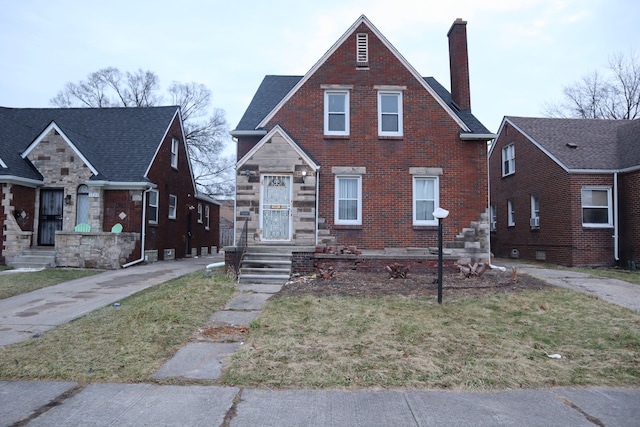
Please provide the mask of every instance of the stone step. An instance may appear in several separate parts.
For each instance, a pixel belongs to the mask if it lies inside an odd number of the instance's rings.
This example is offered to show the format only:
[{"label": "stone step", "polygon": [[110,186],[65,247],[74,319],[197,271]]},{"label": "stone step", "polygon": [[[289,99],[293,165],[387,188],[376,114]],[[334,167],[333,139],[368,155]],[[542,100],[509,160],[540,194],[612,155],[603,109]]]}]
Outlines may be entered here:
[{"label": "stone step", "polygon": [[253,283],[254,284],[283,284],[289,280],[290,274],[247,274],[241,273],[238,283],[243,284]]},{"label": "stone step", "polygon": [[289,276],[291,269],[289,268],[280,268],[266,267],[260,268],[250,267],[246,267],[242,266],[241,269],[241,274],[243,275],[247,274],[248,275],[273,275],[275,274],[280,275],[284,275]]}]

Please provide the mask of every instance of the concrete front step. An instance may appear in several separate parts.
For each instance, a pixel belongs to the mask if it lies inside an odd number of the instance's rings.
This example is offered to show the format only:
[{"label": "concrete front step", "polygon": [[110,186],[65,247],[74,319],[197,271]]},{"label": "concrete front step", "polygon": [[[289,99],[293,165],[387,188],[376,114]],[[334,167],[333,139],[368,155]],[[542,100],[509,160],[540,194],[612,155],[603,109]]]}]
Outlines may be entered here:
[{"label": "concrete front step", "polygon": [[238,283],[241,284],[283,284],[289,280],[290,274],[249,274],[241,273]]},{"label": "concrete front step", "polygon": [[282,268],[266,267],[260,268],[246,267],[242,267],[241,270],[242,274],[266,274],[270,275],[275,274],[285,275],[289,276],[292,268]]},{"label": "concrete front step", "polygon": [[14,268],[26,268],[39,269],[56,267],[55,257],[57,252],[53,249],[40,249],[32,248],[24,251],[19,255],[15,257],[12,261],[8,262],[8,265]]}]

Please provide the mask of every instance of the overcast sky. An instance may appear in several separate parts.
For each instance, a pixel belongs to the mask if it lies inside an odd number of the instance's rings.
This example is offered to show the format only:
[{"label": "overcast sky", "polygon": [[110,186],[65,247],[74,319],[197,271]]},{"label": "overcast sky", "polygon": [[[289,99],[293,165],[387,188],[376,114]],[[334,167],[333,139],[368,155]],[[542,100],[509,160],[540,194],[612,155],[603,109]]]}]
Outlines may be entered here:
[{"label": "overcast sky", "polygon": [[94,71],[111,65],[123,71],[150,70],[158,75],[164,89],[173,81],[202,83],[212,90],[214,105],[225,110],[231,129],[235,128],[262,79],[267,74],[304,75],[363,13],[372,22],[421,75],[435,77],[445,88],[450,88],[447,33],[456,17],[467,21],[472,111],[490,131],[496,132],[504,115],[541,116],[544,102],[560,100],[562,88],[594,70],[604,70],[611,54],[639,52],[640,30],[640,0],[395,0],[391,2],[378,0],[242,0],[228,1],[206,0],[157,1],[137,0],[97,2],[82,0],[6,0],[0,11],[0,107],[51,107],[50,101],[67,82],[78,82]]}]

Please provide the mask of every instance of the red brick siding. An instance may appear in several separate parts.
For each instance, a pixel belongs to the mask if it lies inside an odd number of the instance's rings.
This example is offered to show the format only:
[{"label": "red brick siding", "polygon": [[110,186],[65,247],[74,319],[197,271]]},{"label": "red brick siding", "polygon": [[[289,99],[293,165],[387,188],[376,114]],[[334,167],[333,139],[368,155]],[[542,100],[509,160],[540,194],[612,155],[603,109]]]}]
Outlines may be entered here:
[{"label": "red brick siding", "polygon": [[[142,206],[142,200],[138,201],[132,201],[133,194],[137,194],[141,199],[142,195],[142,190],[138,191],[120,190],[108,190],[103,192],[104,202],[104,212],[102,229],[109,232],[113,226],[118,223],[122,224],[123,228],[123,232],[141,232]],[[127,215],[123,220],[119,216],[123,212]]]},{"label": "red brick siding", "polygon": [[[268,130],[278,123],[321,164],[319,179],[319,217],[324,218],[339,242],[369,249],[410,246],[421,247],[437,245],[437,227],[414,228],[412,224],[412,177],[409,173],[409,167],[442,167],[443,174],[440,178],[440,205],[451,212],[444,224],[444,240],[450,240],[472,221],[476,221],[486,209],[488,189],[487,179],[486,148],[484,143],[462,142],[459,138],[459,126],[386,47],[363,25],[339,47],[275,116],[268,125]],[[363,225],[357,228],[334,227],[334,176],[331,171],[332,166],[366,167],[366,173],[362,178],[363,202]],[[350,95],[350,136],[346,138],[328,138],[323,135],[324,84],[354,85]],[[379,138],[377,126],[377,92],[374,85],[395,85],[408,87],[403,92],[403,138]],[[357,70],[355,58],[355,34],[359,32],[369,32],[369,70]],[[238,145],[239,153],[247,150],[251,142],[241,138]]]},{"label": "red brick siding", "polygon": [[623,267],[627,267],[627,261],[635,261],[637,265],[640,260],[640,170],[635,172],[619,175],[619,189],[620,197],[619,201],[620,217],[620,226],[619,230],[620,242],[620,259]]},{"label": "red brick siding", "polygon": [[[164,249],[175,249],[175,258],[182,258],[191,253],[191,247],[212,246],[219,246],[219,210],[217,205],[211,203],[210,208],[211,217],[210,230],[206,231],[197,226],[197,203],[203,203],[203,210],[205,203],[194,198],[194,190],[186,150],[183,142],[182,131],[177,118],[171,126],[150,170],[148,176],[151,181],[157,184],[158,198],[158,224],[147,224],[146,249],[158,249],[158,259],[164,259]],[[178,156],[178,169],[171,168],[171,144],[172,138],[176,138],[180,141]],[[176,219],[168,219],[169,195],[177,196]],[[191,241],[187,250],[188,212],[191,212]],[[191,211],[190,207],[196,208]]]},{"label": "red brick siding", "polygon": [[[18,224],[23,231],[34,231],[35,205],[36,190],[32,188],[15,185],[13,185],[11,189],[13,210],[19,213],[24,211],[26,215],[23,219],[21,215],[16,218]],[[13,214],[13,212],[6,212],[6,214]]]},{"label": "red brick siding", "polygon": [[[582,226],[581,190],[583,186],[592,185],[613,186],[612,175],[599,175],[569,174],[561,167],[509,124],[506,124],[498,138],[489,160],[491,190],[490,201],[497,206],[497,230],[491,233],[491,242],[492,252],[499,257],[509,257],[513,248],[517,249],[521,259],[536,260],[536,251],[546,251],[546,262],[564,265],[610,265],[613,261],[613,228],[586,228]],[[515,143],[515,173],[502,178],[502,147]],[[537,196],[539,201],[540,228],[534,231],[529,226],[531,195]],[[507,227],[507,202],[510,198],[514,202],[516,227]]]}]

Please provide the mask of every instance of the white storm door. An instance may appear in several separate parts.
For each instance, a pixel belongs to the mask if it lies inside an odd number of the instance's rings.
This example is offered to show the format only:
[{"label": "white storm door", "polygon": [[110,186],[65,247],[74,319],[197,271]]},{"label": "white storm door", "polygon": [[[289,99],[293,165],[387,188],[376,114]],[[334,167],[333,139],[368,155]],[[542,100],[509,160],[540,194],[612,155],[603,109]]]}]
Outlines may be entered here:
[{"label": "white storm door", "polygon": [[262,211],[261,218],[262,240],[269,241],[290,241],[291,217],[291,203],[292,177],[287,175],[263,175],[261,182],[262,201],[261,206]]}]

